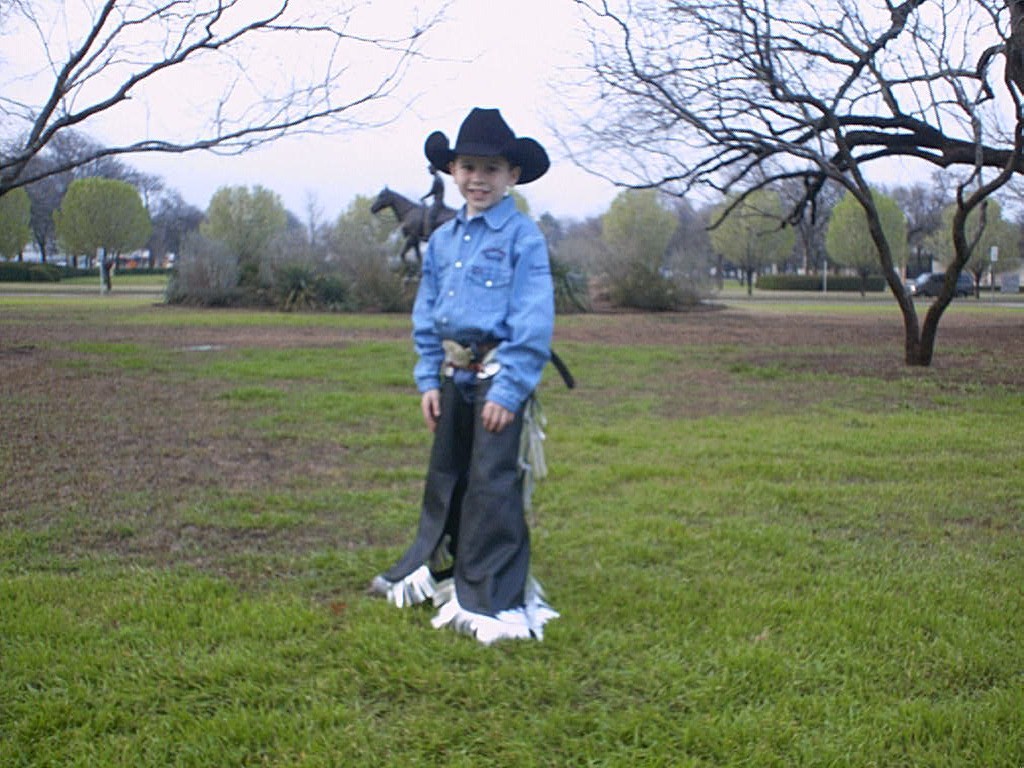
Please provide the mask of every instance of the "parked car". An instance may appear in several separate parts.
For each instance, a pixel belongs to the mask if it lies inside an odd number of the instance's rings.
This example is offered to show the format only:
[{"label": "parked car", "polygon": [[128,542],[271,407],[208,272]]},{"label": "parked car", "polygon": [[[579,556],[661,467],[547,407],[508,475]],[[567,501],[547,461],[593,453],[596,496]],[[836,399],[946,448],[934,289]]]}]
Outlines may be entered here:
[{"label": "parked car", "polygon": [[[922,274],[908,284],[907,289],[911,296],[937,297],[941,291],[945,278],[945,272],[931,272]],[[974,295],[974,282],[972,276],[968,273],[961,272],[958,276],[954,297]]]}]

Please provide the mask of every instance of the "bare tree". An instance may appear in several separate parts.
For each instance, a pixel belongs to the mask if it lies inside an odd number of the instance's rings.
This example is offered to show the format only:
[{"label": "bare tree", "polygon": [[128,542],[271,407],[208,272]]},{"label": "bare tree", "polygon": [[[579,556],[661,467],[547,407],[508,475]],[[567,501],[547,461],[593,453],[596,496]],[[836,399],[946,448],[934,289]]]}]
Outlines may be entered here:
[{"label": "bare tree", "polygon": [[[799,260],[797,267],[805,273],[817,273],[827,268],[828,263],[825,246],[825,238],[832,211],[842,196],[844,190],[834,182],[824,184],[817,192],[814,206],[802,206],[802,213],[790,223],[795,227],[797,235],[795,252]],[[778,185],[778,190],[789,210],[796,208],[806,195],[806,186],[801,178],[789,178]]]},{"label": "bare tree", "polygon": [[163,264],[169,254],[178,255],[181,251],[183,242],[190,233],[197,232],[204,217],[204,212],[186,202],[176,190],[163,189],[154,198],[147,201],[146,206],[151,216],[153,231],[147,246],[150,268],[154,268]]},{"label": "bare tree", "polygon": [[[290,133],[353,129],[386,119],[365,109],[393,95],[411,60],[418,55],[424,35],[442,19],[443,7],[391,34],[363,31],[361,14],[369,4],[320,3],[315,0],[123,0],[48,2],[42,0],[9,0],[0,16],[0,51],[17,52],[0,58],[0,193],[104,158],[144,152],[178,153],[202,149],[237,154]],[[137,134],[126,140],[95,146],[91,152],[53,162],[32,162],[69,130],[93,132],[93,125],[114,123],[138,127]],[[189,113],[202,115],[196,126],[183,126]],[[179,103],[194,97],[196,104]]]},{"label": "bare tree", "polygon": [[919,182],[908,186],[897,186],[890,193],[899,204],[907,219],[907,237],[910,250],[910,257],[908,261],[908,273],[915,274],[931,271],[932,255],[928,250],[927,243],[929,239],[942,225],[942,213],[952,201],[950,189],[954,184],[947,184],[940,171],[932,175],[930,186]]},{"label": "bare tree", "polygon": [[[739,193],[734,199],[785,180],[799,179],[805,191],[788,210],[788,222],[797,223],[830,179],[846,188],[864,206],[884,277],[901,309],[905,331],[905,361],[915,366],[931,363],[938,322],[954,294],[957,276],[970,255],[964,225],[968,213],[1023,169],[1021,87],[1024,82],[1024,2],[1020,0],[837,0],[833,2],[750,0],[654,0],[647,2],[576,0],[591,25],[592,57],[588,87],[598,86],[599,98],[573,122],[580,132],[564,138],[581,166],[603,170],[615,180],[686,190],[701,186],[720,193]],[[947,272],[944,290],[920,321],[893,263],[865,175],[867,169],[899,158],[956,170],[956,215],[951,226],[956,255]]]},{"label": "bare tree", "polygon": [[696,291],[705,291],[711,282],[712,268],[716,268],[716,286],[721,287],[721,276],[717,269],[716,259],[710,242],[703,215],[694,209],[690,202],[683,198],[675,201],[674,207],[679,224],[668,246],[671,268],[686,278]]}]

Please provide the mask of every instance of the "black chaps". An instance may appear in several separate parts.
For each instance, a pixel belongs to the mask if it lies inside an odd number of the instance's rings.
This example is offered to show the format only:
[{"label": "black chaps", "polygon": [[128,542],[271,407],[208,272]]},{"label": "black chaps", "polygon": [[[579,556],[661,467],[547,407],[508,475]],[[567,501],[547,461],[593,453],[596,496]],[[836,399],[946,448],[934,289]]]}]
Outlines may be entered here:
[{"label": "black chaps", "polygon": [[426,563],[438,580],[453,575],[458,602],[463,609],[492,616],[501,611],[522,607],[529,566],[529,530],[524,518],[521,480],[518,468],[520,437],[522,430],[522,408],[510,425],[497,434],[485,431],[479,415],[491,382],[482,379],[477,385],[473,403],[468,403],[451,378],[445,378],[441,391],[441,415],[436,426],[416,539],[384,577],[390,581],[399,581]]}]

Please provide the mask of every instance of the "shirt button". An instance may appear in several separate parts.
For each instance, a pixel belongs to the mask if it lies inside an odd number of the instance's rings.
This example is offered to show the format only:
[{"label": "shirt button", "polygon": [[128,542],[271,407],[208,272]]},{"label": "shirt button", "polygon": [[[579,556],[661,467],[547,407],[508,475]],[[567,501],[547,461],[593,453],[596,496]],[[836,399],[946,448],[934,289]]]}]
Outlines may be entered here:
[{"label": "shirt button", "polygon": [[462,267],[462,263],[461,261],[457,261],[454,263],[454,267],[456,268],[460,268]]},{"label": "shirt button", "polygon": [[485,283],[486,287],[492,287],[493,283],[491,280],[487,280]]},{"label": "shirt button", "polygon": [[469,242],[471,240],[471,236],[469,234],[465,234],[463,239],[464,239],[465,242]]},{"label": "shirt button", "polygon": [[447,293],[449,297],[453,297],[455,292],[453,291],[455,290],[451,290]]}]

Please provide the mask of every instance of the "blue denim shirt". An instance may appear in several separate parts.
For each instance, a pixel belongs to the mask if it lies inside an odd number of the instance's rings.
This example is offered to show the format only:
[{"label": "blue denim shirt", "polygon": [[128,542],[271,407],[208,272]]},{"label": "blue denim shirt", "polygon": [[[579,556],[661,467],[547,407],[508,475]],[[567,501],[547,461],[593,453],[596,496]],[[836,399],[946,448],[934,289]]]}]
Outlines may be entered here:
[{"label": "blue denim shirt", "polygon": [[420,393],[439,386],[441,365],[444,359],[441,340],[450,339],[464,345],[487,340],[500,342],[495,357],[501,366],[486,397],[515,413],[540,382],[542,370],[549,358],[554,321],[554,299],[548,252],[544,237],[535,223],[516,209],[514,201],[509,195],[496,205],[467,221],[465,207],[431,236],[424,256],[421,281],[412,314],[414,344],[419,357],[413,373]]}]

